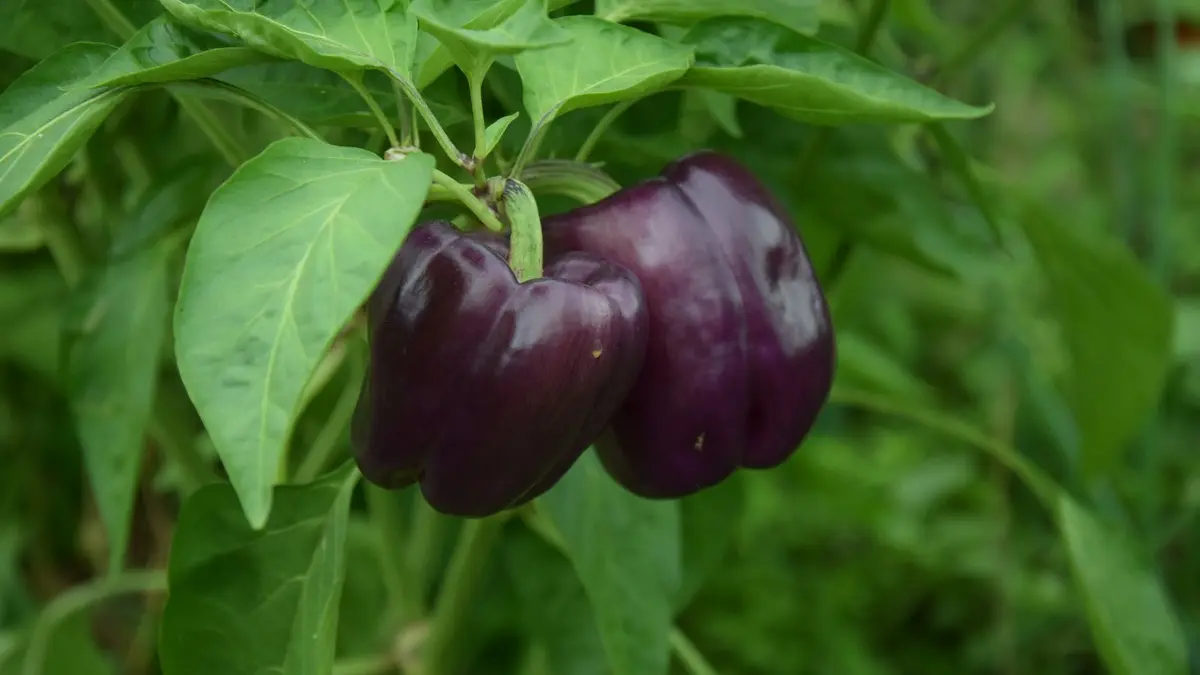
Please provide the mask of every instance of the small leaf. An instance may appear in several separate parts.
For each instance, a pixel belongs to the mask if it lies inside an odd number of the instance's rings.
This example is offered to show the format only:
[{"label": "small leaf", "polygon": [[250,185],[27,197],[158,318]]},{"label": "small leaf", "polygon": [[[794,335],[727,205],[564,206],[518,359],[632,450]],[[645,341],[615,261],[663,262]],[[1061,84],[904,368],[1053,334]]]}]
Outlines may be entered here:
[{"label": "small leaf", "polygon": [[542,0],[524,0],[520,3],[504,0],[492,7],[516,6],[516,11],[489,28],[477,29],[465,27],[472,19],[471,3],[462,4],[448,0],[416,0],[410,10],[419,17],[425,30],[434,35],[464,72],[473,77],[481,77],[496,56],[515,54],[526,50],[543,48],[567,43],[571,39],[568,33],[548,18]]},{"label": "small leaf", "polygon": [[718,485],[680,500],[682,572],[682,585],[674,604],[677,611],[684,609],[706,581],[719,567],[731,545],[745,506],[745,491],[744,482],[739,474],[735,474]]},{"label": "small leaf", "polygon": [[271,59],[262,52],[232,43],[215,35],[194,30],[180,24],[167,16],[160,16],[140,30],[105,63],[94,78],[98,85],[110,85],[166,82],[193,79],[212,76],[235,67]]},{"label": "small leaf", "polygon": [[497,120],[490,124],[485,131],[485,145],[482,155],[486,157],[490,155],[502,138],[509,125],[519,117],[519,113],[514,113]]},{"label": "small leaf", "polygon": [[1116,537],[1064,493],[1059,496],[1055,515],[1070,559],[1073,573],[1084,597],[1087,614],[1098,649],[1113,675],[1184,675],[1189,672],[1187,644],[1181,627],[1162,588],[1143,563],[1131,553],[1131,543],[1123,537]]},{"label": "small leaf", "polygon": [[624,490],[608,476],[593,453],[586,453],[563,479],[538,502],[554,526],[590,600],[597,625],[613,670],[618,674],[664,675],[668,672],[673,605],[681,590],[679,511],[675,502],[643,500]]},{"label": "small leaf", "polygon": [[959,102],[843,48],[792,31],[759,19],[712,19],[696,25],[683,39],[696,47],[696,64],[683,79],[688,85],[713,89],[768,107],[800,121],[815,124],[840,124],[874,122],[924,122],[949,119],[973,119],[989,114],[994,106],[978,107]]},{"label": "small leaf", "polygon": [[534,639],[545,646],[548,671],[557,675],[608,675],[610,671],[603,642],[598,631],[586,593],[569,561],[562,552],[527,529],[513,527],[505,532],[500,553],[509,582],[519,600],[518,605],[525,628]]},{"label": "small leaf", "polygon": [[268,54],[296,60],[318,67],[341,72],[375,68],[387,70],[403,80],[411,80],[417,40],[416,18],[403,10],[403,3],[384,4],[376,0],[319,0],[272,2],[264,3],[253,0],[161,0],[163,6],[180,21],[188,25],[237,37],[251,47]]},{"label": "small leaf", "polygon": [[[361,97],[342,77],[333,72],[295,61],[279,61],[236,68],[221,74],[216,79],[231,84],[254,94],[274,106],[307,123],[332,126],[354,126],[374,129],[378,122]],[[394,115],[397,108],[396,93],[383,72],[367,71],[362,83],[387,114]],[[432,100],[425,94],[426,102],[444,128],[471,121],[470,115],[462,108]]]},{"label": "small leaf", "polygon": [[252,529],[243,518],[236,493],[226,484],[213,484],[198,490],[183,506],[173,541],[168,570],[170,593],[162,618],[160,653],[164,675],[257,675],[268,672],[283,675],[306,675],[331,672],[346,563],[345,545],[351,497],[359,475],[350,463],[318,482],[302,486],[286,486],[276,489],[277,506],[263,529]]},{"label": "small leaf", "polygon": [[1072,360],[1064,392],[1081,431],[1080,455],[1090,471],[1108,472],[1118,465],[1122,451],[1157,407],[1170,365],[1173,330],[1173,306],[1169,295],[1149,277],[1132,253],[1116,239],[1105,235],[1090,236],[1074,224],[1032,209],[1019,220],[1045,274],[1048,290]]},{"label": "small leaf", "polygon": [[819,9],[821,0],[596,0],[596,14],[612,22],[648,21],[690,25],[703,20],[723,16],[736,16],[757,18],[772,21],[799,33],[812,34],[816,32],[820,21]]},{"label": "small leaf", "polygon": [[579,108],[601,105],[655,91],[683,75],[692,63],[692,48],[671,42],[645,32],[589,16],[567,16],[555,21],[574,38],[569,44],[520,53],[514,58],[525,89],[524,104],[534,124],[545,124],[551,118]]},{"label": "small leaf", "polygon": [[261,526],[270,511],[271,489],[308,381],[331,342],[377,282],[417,216],[429,188],[434,159],[419,152],[399,161],[385,161],[361,149],[337,147],[307,139],[284,139],[245,164],[213,194],[199,222],[187,255],[175,318],[176,353],[181,375],[253,525]]},{"label": "small leaf", "polygon": [[127,88],[97,89],[89,87],[90,77],[113,52],[113,48],[106,45],[79,43],[66,48],[30,69],[0,95],[0,215],[7,213],[29,193],[47,182],[63,169],[105,118],[128,94]]}]

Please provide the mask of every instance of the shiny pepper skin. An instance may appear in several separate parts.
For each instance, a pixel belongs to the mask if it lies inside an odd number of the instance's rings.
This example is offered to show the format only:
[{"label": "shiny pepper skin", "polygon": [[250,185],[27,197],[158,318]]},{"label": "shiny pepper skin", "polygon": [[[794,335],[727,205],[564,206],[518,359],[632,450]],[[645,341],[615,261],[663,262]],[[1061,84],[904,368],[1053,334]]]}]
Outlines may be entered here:
[{"label": "shiny pepper skin", "polygon": [[600,433],[634,381],[644,355],[647,317],[639,281],[630,273],[591,255],[574,253],[547,258],[543,277],[519,284],[506,261],[507,243],[495,235],[462,233],[443,221],[420,225],[411,232],[369,302],[371,367],[357,409],[353,432],[357,465],[369,481],[393,490],[418,481],[429,505],[446,514],[478,518],[526,503],[553,486]]},{"label": "shiny pepper skin", "polygon": [[633,272],[642,283],[650,318],[646,357],[637,382],[596,447],[607,470],[632,493],[651,498],[680,498],[722,481],[740,467],[769,469],[787,460],[810,430],[831,389],[835,357],[834,334],[826,300],[795,227],[777,199],[745,168],[726,156],[702,151],[675,161],[652,179],[624,189],[594,204],[543,220],[547,253],[582,251],[597,255]]}]

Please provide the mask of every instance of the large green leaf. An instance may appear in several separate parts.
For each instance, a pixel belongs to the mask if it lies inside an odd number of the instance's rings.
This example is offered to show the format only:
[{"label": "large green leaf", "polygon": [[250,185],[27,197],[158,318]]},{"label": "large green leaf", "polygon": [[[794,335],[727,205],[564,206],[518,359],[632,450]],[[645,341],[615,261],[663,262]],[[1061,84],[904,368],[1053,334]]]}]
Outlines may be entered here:
[{"label": "large green leaf", "polygon": [[271,59],[260,51],[236,44],[219,36],[189,28],[166,16],[160,16],[141,29],[128,41],[101,67],[94,80],[99,85],[154,83],[193,79],[211,76],[235,67]]},{"label": "large green leaf", "polygon": [[28,71],[0,95],[0,216],[10,211],[28,194],[58,174],[117,104],[124,100],[128,92],[126,88],[98,89],[88,85],[90,77],[113,52],[114,47],[80,42],[55,54]]},{"label": "large green leaf", "polygon": [[188,251],[175,318],[176,353],[181,376],[209,432],[252,525],[260,526],[269,514],[272,486],[308,381],[331,342],[377,282],[417,216],[429,188],[434,159],[418,152],[400,161],[385,161],[364,150],[338,147],[307,139],[284,139],[245,164],[214,193],[201,218]]},{"label": "large green leaf", "polygon": [[514,8],[512,12],[488,28],[478,29],[469,27],[472,22],[478,22],[477,2],[462,2],[458,0],[415,0],[410,10],[418,16],[425,30],[434,35],[463,71],[474,77],[481,77],[496,56],[513,54],[523,51],[568,43],[571,38],[568,33],[548,18],[543,0],[504,0],[486,3],[492,8]]},{"label": "large green leaf", "polygon": [[820,0],[596,0],[596,15],[615,22],[638,21],[653,21],[688,25],[707,19],[725,16],[752,17],[772,21],[797,32],[811,34],[817,30],[820,19],[819,12]]},{"label": "large green leaf", "polygon": [[1112,471],[1119,463],[1122,450],[1147,420],[1158,403],[1170,363],[1173,334],[1173,307],[1170,297],[1149,276],[1130,251],[1117,240],[1107,236],[1092,235],[1050,214],[1031,210],[1020,221],[1045,274],[1049,293],[1072,361],[1064,390],[1081,432],[1081,453],[1085,466],[1092,471]]},{"label": "large green leaf", "polygon": [[262,675],[311,675],[331,672],[346,563],[345,546],[351,496],[359,475],[350,463],[321,480],[305,486],[285,486],[277,489],[277,506],[263,529],[253,530],[242,516],[237,497],[227,484],[214,484],[197,491],[183,506],[172,543],[168,574],[170,593],[162,618],[160,657],[164,675]]},{"label": "large green leaf", "polygon": [[1116,536],[1065,494],[1060,494],[1055,515],[1070,558],[1073,573],[1083,592],[1088,618],[1101,655],[1113,675],[1184,675],[1189,672],[1187,644],[1178,620],[1170,610],[1170,602],[1159,583],[1149,572],[1145,563],[1132,554],[1133,546],[1120,532]]},{"label": "large green leaf", "polygon": [[993,106],[978,107],[959,102],[850,51],[763,20],[746,18],[705,20],[690,30],[683,40],[696,48],[696,64],[684,78],[685,84],[713,89],[771,108],[800,121],[816,124],[840,124],[870,122],[924,122],[949,119],[974,119],[988,114]]},{"label": "large green leaf", "polygon": [[692,63],[692,48],[671,42],[645,32],[589,16],[567,16],[555,21],[574,38],[567,44],[519,54],[514,58],[524,86],[524,104],[534,124],[544,124],[554,117],[575,109],[606,104],[630,97],[653,92],[683,75]]},{"label": "large green leaf", "polygon": [[562,546],[575,569],[591,603],[597,625],[615,675],[666,675],[668,667],[674,604],[681,590],[679,506],[674,502],[643,500],[624,490],[608,476],[593,452],[586,453],[563,479],[538,502],[561,537]]},{"label": "large green leaf", "polygon": [[267,53],[341,72],[375,68],[384,69],[405,80],[411,80],[417,39],[416,18],[403,10],[404,3],[382,3],[377,0],[287,0],[265,3],[254,0],[161,0],[164,7],[178,19],[189,25],[238,37],[249,46]]}]

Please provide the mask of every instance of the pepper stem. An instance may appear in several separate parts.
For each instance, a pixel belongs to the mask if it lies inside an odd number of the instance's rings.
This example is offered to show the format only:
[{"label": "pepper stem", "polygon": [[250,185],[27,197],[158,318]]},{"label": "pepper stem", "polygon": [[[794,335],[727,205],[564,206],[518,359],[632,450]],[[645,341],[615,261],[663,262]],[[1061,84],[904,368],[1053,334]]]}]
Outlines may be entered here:
[{"label": "pepper stem", "polygon": [[485,567],[490,549],[503,525],[507,514],[503,513],[485,518],[468,520],[464,523],[450,565],[443,590],[440,594],[433,619],[429,641],[424,647],[422,675],[447,675],[454,670],[453,657],[459,647],[457,641],[461,636],[464,622],[471,613],[470,605],[474,591]]},{"label": "pepper stem", "polygon": [[501,202],[511,227],[509,264],[520,283],[541,277],[543,272],[543,243],[540,218],[536,199],[530,189],[523,183],[518,180],[510,178],[505,180]]}]

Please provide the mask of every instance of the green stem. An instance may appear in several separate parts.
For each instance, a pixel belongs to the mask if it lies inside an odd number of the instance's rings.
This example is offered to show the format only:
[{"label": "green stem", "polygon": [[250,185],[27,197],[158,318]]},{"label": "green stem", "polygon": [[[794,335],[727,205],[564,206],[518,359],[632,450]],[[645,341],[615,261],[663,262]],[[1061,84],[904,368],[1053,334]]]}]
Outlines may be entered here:
[{"label": "green stem", "polygon": [[403,567],[400,555],[407,545],[404,520],[402,516],[399,502],[402,496],[409,494],[410,490],[390,491],[368,483],[365,488],[371,522],[377,533],[376,539],[384,584],[389,598],[388,608],[399,610],[407,606],[412,590],[406,587]]},{"label": "green stem", "polygon": [[120,37],[122,41],[128,41],[137,31],[137,27],[114,5],[108,0],[86,0],[87,4],[106,26]]},{"label": "green stem", "polygon": [[243,105],[289,125],[303,136],[316,140],[324,140],[321,135],[302,121],[270,103],[239,87],[219,80],[207,79],[203,80],[174,82],[167,86],[168,90],[186,92],[193,89],[200,94],[222,98]]},{"label": "green stem", "polygon": [[575,161],[584,163],[599,141],[619,116],[625,112],[641,98],[630,98],[617,103],[604,114],[579,149],[575,157]]},{"label": "green stem", "polygon": [[1151,269],[1160,282],[1166,282],[1170,275],[1170,265],[1168,240],[1171,220],[1174,214],[1174,191],[1176,179],[1178,132],[1178,118],[1176,114],[1177,66],[1177,53],[1176,34],[1177,18],[1174,0],[1156,0],[1156,56],[1159,66],[1159,130],[1155,165],[1157,178],[1153,183],[1155,190],[1154,206],[1151,217],[1149,261]]},{"label": "green stem", "polygon": [[361,384],[363,369],[356,358],[351,366],[350,378],[340,394],[323,426],[313,442],[309,451],[295,472],[294,482],[302,484],[312,482],[321,474],[335,453],[344,431],[350,423],[357,405]]},{"label": "green stem", "polygon": [[681,630],[674,628],[670,636],[671,647],[690,675],[717,675],[716,671],[708,662],[703,655]]},{"label": "green stem", "polygon": [[414,133],[414,128],[409,109],[405,105],[407,100],[404,96],[400,88],[394,80],[391,81],[399,121],[401,126],[400,133],[400,139],[403,146],[419,147],[419,135]]},{"label": "green stem", "polygon": [[[470,168],[472,163],[471,159],[456,147],[445,130],[438,121],[435,115],[416,88],[408,79],[401,76],[393,71],[388,71],[396,85],[412,103],[420,118],[424,120],[433,135],[449,159],[463,168]],[[414,119],[414,129],[416,126],[416,119]]]},{"label": "green stem", "polygon": [[956,419],[920,408],[907,406],[903,403],[869,392],[839,387],[835,387],[829,399],[831,404],[855,407],[881,414],[897,417],[984,451],[1019,476],[1046,505],[1053,509],[1059,491],[1049,478],[1010,445],[992,438],[975,428]]},{"label": "green stem", "polygon": [[536,194],[557,194],[566,196],[585,204],[590,204],[601,200],[620,190],[621,186],[613,178],[597,167],[577,161],[548,159],[534,162],[525,169],[522,175],[522,181]]},{"label": "green stem", "polygon": [[434,184],[443,188],[449,192],[462,204],[467,208],[489,229],[496,232],[502,231],[504,227],[495,214],[479,199],[472,193],[470,189],[439,170],[435,169],[433,175]]},{"label": "green stem", "polygon": [[436,608],[432,623],[429,641],[423,649],[424,675],[449,675],[454,672],[454,657],[459,647],[458,643],[466,620],[472,613],[471,604],[475,590],[485,568],[489,552],[505,521],[505,514],[500,514],[481,519],[472,519],[464,522]]},{"label": "green stem", "polygon": [[429,587],[430,572],[440,545],[442,525],[444,518],[427,503],[418,490],[413,494],[409,545],[406,550],[405,567],[405,576],[409,590],[406,596],[408,603],[405,614],[410,621],[427,615],[426,597]]},{"label": "green stem", "polygon": [[527,139],[509,172],[510,177],[519,179],[526,166],[535,158],[546,133],[557,112],[557,108],[543,116],[531,130]]},{"label": "green stem", "polygon": [[61,594],[43,610],[31,633],[22,671],[24,675],[42,675],[50,646],[50,640],[57,626],[72,616],[112,597],[124,594],[161,592],[167,589],[167,576],[162,570],[126,572],[118,576],[74,587]]},{"label": "green stem", "polygon": [[1097,3],[1101,42],[1105,55],[1105,73],[1108,92],[1109,116],[1105,139],[1108,154],[1113,220],[1117,234],[1127,240],[1134,234],[1138,217],[1133,186],[1136,169],[1136,150],[1134,136],[1128,131],[1134,127],[1132,105],[1128,93],[1129,65],[1123,39],[1125,20],[1120,2],[1110,0]]},{"label": "green stem", "polygon": [[341,76],[349,83],[366,103],[386,135],[392,147],[400,147],[401,144],[394,127],[372,94],[366,88],[363,83],[363,76],[362,72],[350,73],[342,72]]},{"label": "green stem", "polygon": [[541,223],[536,199],[530,189],[518,180],[509,178],[505,180],[502,202],[510,227],[510,246],[509,263],[518,281],[522,283],[543,276],[543,244]]},{"label": "green stem", "polygon": [[484,116],[482,91],[485,78],[483,73],[468,73],[467,77],[469,88],[474,130],[474,149],[475,169],[474,174],[476,186],[485,186],[487,177],[484,168],[486,157],[486,120]]}]

